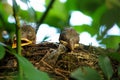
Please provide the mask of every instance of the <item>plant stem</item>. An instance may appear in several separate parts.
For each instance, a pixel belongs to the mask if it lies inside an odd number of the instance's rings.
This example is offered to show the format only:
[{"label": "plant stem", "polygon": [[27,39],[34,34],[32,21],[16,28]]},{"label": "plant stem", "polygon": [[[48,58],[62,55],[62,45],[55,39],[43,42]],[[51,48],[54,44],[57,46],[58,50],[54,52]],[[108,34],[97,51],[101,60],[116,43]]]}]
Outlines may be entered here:
[{"label": "plant stem", "polygon": [[[13,0],[13,15],[15,19],[16,23],[16,35],[17,45],[16,43],[17,47],[16,53],[18,53],[18,55],[21,55],[21,35],[20,22],[17,14],[18,12],[18,8],[17,4],[15,0]],[[23,72],[22,67],[21,67],[19,62],[18,61],[19,71],[19,77],[20,79],[18,80],[23,80]]]},{"label": "plant stem", "polygon": [[36,34],[38,30],[40,25],[42,24],[45,19],[47,15],[50,10],[50,9],[55,1],[56,0],[51,0],[46,10],[40,19],[37,23],[36,30]]}]

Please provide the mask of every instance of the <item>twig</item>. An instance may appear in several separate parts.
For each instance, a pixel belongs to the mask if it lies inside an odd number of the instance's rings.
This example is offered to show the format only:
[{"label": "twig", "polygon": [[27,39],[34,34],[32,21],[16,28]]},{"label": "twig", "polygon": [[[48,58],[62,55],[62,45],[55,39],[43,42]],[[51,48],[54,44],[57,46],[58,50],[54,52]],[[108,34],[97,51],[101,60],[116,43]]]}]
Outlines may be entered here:
[{"label": "twig", "polygon": [[36,30],[36,34],[38,30],[40,25],[42,24],[46,17],[50,9],[55,1],[56,0],[51,0],[46,10],[40,19],[37,23]]}]

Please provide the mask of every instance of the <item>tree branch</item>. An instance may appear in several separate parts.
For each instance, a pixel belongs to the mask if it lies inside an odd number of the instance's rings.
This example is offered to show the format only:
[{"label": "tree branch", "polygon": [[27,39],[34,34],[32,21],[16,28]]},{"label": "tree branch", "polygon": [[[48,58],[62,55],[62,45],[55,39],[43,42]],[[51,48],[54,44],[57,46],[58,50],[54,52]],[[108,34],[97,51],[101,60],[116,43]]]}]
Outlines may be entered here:
[{"label": "tree branch", "polygon": [[51,0],[46,10],[40,19],[37,23],[36,30],[36,34],[38,30],[40,25],[42,24],[45,19],[47,15],[50,10],[50,9],[55,1],[56,0]]}]

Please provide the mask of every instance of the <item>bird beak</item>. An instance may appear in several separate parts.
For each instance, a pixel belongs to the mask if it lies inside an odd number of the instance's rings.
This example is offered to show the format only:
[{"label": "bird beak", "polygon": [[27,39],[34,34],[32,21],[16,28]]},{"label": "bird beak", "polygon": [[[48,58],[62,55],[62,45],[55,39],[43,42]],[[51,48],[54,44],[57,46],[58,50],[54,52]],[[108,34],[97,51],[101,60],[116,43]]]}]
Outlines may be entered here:
[{"label": "bird beak", "polygon": [[[25,46],[33,43],[32,42],[32,41],[29,40],[25,38],[21,38],[21,46]],[[17,42],[15,38],[12,45],[12,48],[16,48],[17,46],[17,44],[16,46]]]},{"label": "bird beak", "polygon": [[65,46],[69,45],[68,44],[68,42],[61,40],[60,39],[60,43],[64,45]]}]

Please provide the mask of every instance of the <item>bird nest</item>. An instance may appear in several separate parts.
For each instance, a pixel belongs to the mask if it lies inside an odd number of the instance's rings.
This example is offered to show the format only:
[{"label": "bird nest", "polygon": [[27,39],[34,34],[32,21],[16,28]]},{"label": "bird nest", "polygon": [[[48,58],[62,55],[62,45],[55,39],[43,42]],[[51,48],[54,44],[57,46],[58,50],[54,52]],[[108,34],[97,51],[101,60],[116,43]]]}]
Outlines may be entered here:
[{"label": "bird nest", "polygon": [[[70,76],[71,72],[72,72],[78,68],[80,67],[87,66],[91,67],[91,68],[95,69],[101,73],[98,64],[98,55],[107,50],[101,48],[90,46],[88,46],[80,44],[81,46],[78,47],[73,50],[75,51],[71,51],[68,49],[63,45],[58,43],[47,42],[43,42],[39,44],[35,44],[27,45],[22,47],[22,55],[30,61],[37,69],[48,73],[53,80],[73,80]],[[3,60],[0,61],[0,78],[7,79],[7,77],[10,77],[10,74],[5,74],[5,72],[9,73],[14,72],[14,74],[17,70],[17,62],[13,55],[6,55]]]}]

